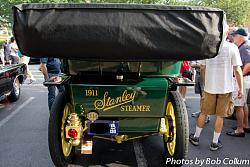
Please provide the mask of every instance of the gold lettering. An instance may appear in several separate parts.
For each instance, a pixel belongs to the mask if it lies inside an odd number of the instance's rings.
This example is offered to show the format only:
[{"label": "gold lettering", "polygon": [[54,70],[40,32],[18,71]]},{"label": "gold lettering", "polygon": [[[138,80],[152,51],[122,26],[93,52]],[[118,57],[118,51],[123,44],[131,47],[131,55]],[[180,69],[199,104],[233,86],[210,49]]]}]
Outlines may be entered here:
[{"label": "gold lettering", "polygon": [[126,106],[121,106],[121,111],[132,112],[136,112],[140,111],[141,112],[145,112],[150,111],[150,106],[146,105],[134,105],[136,106],[130,105],[124,105]]},{"label": "gold lettering", "polygon": [[117,103],[121,103],[122,101],[122,97],[117,97],[116,100]]},{"label": "gold lettering", "polygon": [[94,105],[96,109],[100,110],[104,110],[104,111],[120,106],[133,101],[135,97],[135,93],[136,92],[128,93],[126,89],[122,94],[123,95],[115,98],[113,98],[108,96],[109,93],[107,92],[104,93],[103,99],[101,99],[95,100]]},{"label": "gold lettering", "polygon": [[98,91],[96,90],[90,89],[86,89],[85,91],[85,95],[88,97],[94,96],[98,96]]}]

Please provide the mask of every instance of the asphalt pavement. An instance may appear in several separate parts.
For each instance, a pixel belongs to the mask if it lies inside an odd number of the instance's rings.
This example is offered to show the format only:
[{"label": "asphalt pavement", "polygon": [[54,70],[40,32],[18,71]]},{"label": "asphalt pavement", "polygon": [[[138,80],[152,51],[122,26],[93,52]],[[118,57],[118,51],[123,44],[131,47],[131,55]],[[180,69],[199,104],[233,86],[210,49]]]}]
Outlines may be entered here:
[{"label": "asphalt pavement", "polygon": [[[47,89],[42,85],[43,77],[38,69],[38,65],[33,65],[29,67],[38,80],[30,85],[26,83],[22,85],[20,98],[16,103],[1,102],[0,109],[0,167],[54,167],[49,155],[47,130],[49,115],[47,104]],[[152,167],[164,167],[166,162],[164,155],[164,148],[161,136],[153,136],[140,140],[125,142],[121,144],[117,144],[113,142],[100,140],[95,140],[94,143],[93,155],[83,156],[76,156],[71,167],[89,166],[94,167],[141,167],[145,166]],[[211,121],[204,129],[201,135],[200,142],[200,146],[196,147],[190,144],[188,158],[185,162],[185,167],[196,166],[200,166],[203,162],[202,166],[215,166],[222,167],[226,166],[241,167],[246,167],[250,165],[237,165],[237,163],[243,163],[242,159],[250,161],[250,134],[247,134],[245,138],[235,138],[227,136],[225,132],[229,131],[235,124],[235,120],[225,120],[224,128],[221,137],[223,147],[220,151],[213,152],[208,149],[213,136],[213,124],[214,118],[211,116]],[[190,132],[194,132],[195,128],[195,118],[191,118],[191,113],[199,110],[199,96],[193,93],[194,89],[189,87],[186,101],[189,116]],[[173,164],[179,162],[172,162]]]}]

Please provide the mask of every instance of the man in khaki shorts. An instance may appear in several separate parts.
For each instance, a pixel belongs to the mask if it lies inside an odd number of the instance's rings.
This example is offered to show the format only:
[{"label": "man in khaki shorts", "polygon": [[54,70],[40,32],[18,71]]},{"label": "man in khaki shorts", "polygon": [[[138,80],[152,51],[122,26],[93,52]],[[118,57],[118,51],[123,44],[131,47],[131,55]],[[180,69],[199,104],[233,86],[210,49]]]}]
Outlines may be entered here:
[{"label": "man in khaki shorts", "polygon": [[238,98],[241,98],[243,95],[243,82],[242,71],[240,67],[242,64],[240,56],[239,51],[236,45],[230,43],[225,40],[221,49],[219,53],[215,58],[209,59],[202,61],[201,70],[201,80],[205,81],[203,98],[201,102],[201,113],[197,120],[196,130],[194,134],[191,134],[189,140],[193,145],[198,146],[199,144],[199,138],[202,130],[204,126],[207,115],[216,115],[214,127],[214,133],[212,142],[210,146],[210,150],[215,151],[222,147],[222,145],[219,139],[223,126],[223,118],[228,116],[229,112],[232,108],[233,104],[232,99],[232,93],[234,89],[233,80],[233,71],[239,86],[238,94]]}]

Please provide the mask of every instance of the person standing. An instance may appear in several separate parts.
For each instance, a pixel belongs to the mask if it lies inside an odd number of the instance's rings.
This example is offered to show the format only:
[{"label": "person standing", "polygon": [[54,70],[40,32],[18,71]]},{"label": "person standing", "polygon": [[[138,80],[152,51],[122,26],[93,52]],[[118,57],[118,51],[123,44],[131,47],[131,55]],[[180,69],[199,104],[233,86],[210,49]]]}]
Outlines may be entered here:
[{"label": "person standing", "polygon": [[243,65],[241,66],[243,73],[244,79],[243,77],[245,95],[244,98],[239,99],[235,98],[235,104],[237,124],[237,128],[234,128],[234,130],[226,133],[227,135],[235,137],[245,137],[245,132],[250,134],[250,130],[248,120],[249,110],[247,104],[247,96],[250,86],[250,42],[248,39],[248,33],[245,29],[241,28],[240,28],[238,29],[232,33],[231,33],[234,43],[238,46],[242,62]]},{"label": "person standing", "polygon": [[[57,58],[41,58],[40,61],[40,68],[44,76],[45,81],[52,81],[56,82],[56,81],[60,80],[61,68],[61,64],[59,59]],[[59,86],[48,86],[48,103],[49,111],[51,111],[51,108],[56,96],[56,87],[60,93],[64,91],[64,87],[61,85],[57,85]]]},{"label": "person standing", "polygon": [[23,55],[21,55],[20,59],[20,63],[24,63],[26,66],[28,78],[30,79],[29,84],[31,84],[31,83],[36,81],[34,77],[29,68],[29,65],[30,57]]},{"label": "person standing", "polygon": [[[201,81],[200,74],[200,69],[201,61],[197,60],[195,61],[191,61],[190,66],[191,64],[192,69],[194,69],[193,72],[195,80],[194,91],[195,89],[195,94],[199,94],[200,96],[200,105],[201,103],[201,99],[203,98],[204,86],[203,82]],[[193,117],[198,117],[200,113],[200,110],[199,108],[199,111],[195,112],[194,112],[190,115]],[[205,123],[209,123],[210,121],[210,116],[207,116]]]},{"label": "person standing", "polygon": [[18,64],[19,63],[18,48],[18,47],[14,38],[15,37],[11,37],[11,42],[9,46],[10,48],[10,54],[11,62],[14,64]]},{"label": "person standing", "polygon": [[227,41],[230,42],[234,43],[233,42],[233,38],[232,33],[236,31],[238,28],[239,27],[230,27],[229,29],[229,33],[227,37]]},{"label": "person standing", "polygon": [[242,64],[237,46],[232,43],[228,42],[224,39],[223,45],[220,51],[216,57],[211,59],[207,59],[202,62],[201,69],[201,80],[204,81],[204,97],[201,102],[201,112],[197,120],[196,129],[194,134],[190,134],[189,141],[195,146],[199,146],[199,138],[201,133],[204,126],[207,115],[216,115],[216,119],[215,119],[213,139],[210,146],[210,151],[215,151],[222,147],[222,144],[219,139],[223,126],[223,118],[228,116],[230,111],[232,111],[233,104],[232,99],[232,93],[234,89],[233,80],[233,71],[239,86],[238,94],[238,98],[242,98],[243,94],[243,82],[242,71],[240,67]]},{"label": "person standing", "polygon": [[0,55],[1,61],[3,66],[5,66],[4,52],[4,49],[2,44],[0,47]]},{"label": "person standing", "polygon": [[4,51],[5,60],[7,64],[8,63],[11,64],[10,53],[10,47],[7,39],[3,45]]},{"label": "person standing", "polygon": [[[180,72],[181,76],[187,79],[192,80],[192,75],[190,63],[189,61],[184,61],[181,63],[181,67]],[[184,101],[185,101],[185,99],[187,88],[186,86],[179,86],[179,91]]]}]

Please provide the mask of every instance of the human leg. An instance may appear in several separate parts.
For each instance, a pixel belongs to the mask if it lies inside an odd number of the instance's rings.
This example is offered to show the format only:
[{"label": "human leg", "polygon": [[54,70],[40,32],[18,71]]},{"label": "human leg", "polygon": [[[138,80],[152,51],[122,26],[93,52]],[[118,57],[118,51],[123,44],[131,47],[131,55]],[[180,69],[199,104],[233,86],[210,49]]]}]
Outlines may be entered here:
[{"label": "human leg", "polygon": [[202,113],[200,113],[198,119],[197,118],[197,123],[196,127],[195,132],[194,134],[190,134],[189,139],[189,140],[193,145],[198,146],[199,144],[199,138],[202,131],[205,123],[206,115],[205,115]]},{"label": "human leg", "polygon": [[[209,95],[214,98],[210,98],[209,100],[216,100],[214,101],[213,102],[215,110],[216,120],[215,118],[214,128],[213,139],[211,143],[210,148],[211,151],[215,151],[222,147],[222,145],[219,139],[223,127],[223,123],[224,119],[223,117],[227,114],[228,109],[231,102],[232,94],[230,93],[226,93],[228,94],[223,94]],[[204,95],[204,98],[206,98],[207,94],[206,92]],[[207,115],[211,115],[213,114],[209,114]]]},{"label": "human leg", "polygon": [[220,116],[216,116],[214,127],[214,131],[217,133],[221,133],[223,126],[223,122],[224,118]]},{"label": "human leg", "polygon": [[64,86],[60,85],[58,85],[57,88],[59,92],[64,92],[65,90]]},{"label": "human leg", "polygon": [[[202,113],[200,113],[198,119],[197,118],[197,122],[196,126],[199,128],[204,128],[205,122],[207,115],[206,115]],[[198,136],[197,135],[197,137],[198,137]]]},{"label": "human leg", "polygon": [[217,95],[215,94],[211,94],[206,92],[202,93],[204,94],[202,98],[201,96],[201,113],[199,114],[199,118],[197,120],[197,125],[198,127],[203,128],[207,117],[209,115],[214,115],[216,113],[217,101]]},{"label": "human leg", "polygon": [[234,130],[226,133],[227,135],[235,137],[245,137],[244,128],[243,129],[244,123],[243,124],[244,120],[244,113],[243,108],[245,107],[241,106],[237,106],[236,108],[235,106],[236,112],[237,128]]},{"label": "human leg", "polygon": [[186,86],[180,86],[179,89],[179,91],[183,99],[185,99],[186,91]]},{"label": "human leg", "polygon": [[4,54],[3,50],[1,50],[0,53],[1,61],[4,67],[5,64],[4,55]]},{"label": "human leg", "polygon": [[12,62],[12,56],[10,55],[6,55],[6,62],[10,64],[11,66]]},{"label": "human leg", "polygon": [[30,83],[32,83],[32,82],[36,81],[34,77],[29,68],[28,64],[26,64],[27,70],[27,75],[28,75],[30,79]]},{"label": "human leg", "polygon": [[211,143],[210,148],[211,151],[215,151],[222,147],[222,145],[219,139],[220,136],[222,131],[224,119],[224,117],[227,113],[231,100],[232,94],[230,93],[226,94],[218,94],[216,97],[216,117],[214,125],[214,128],[213,139]]},{"label": "human leg", "polygon": [[243,121],[244,125],[244,128],[249,128],[249,121],[248,123],[249,115],[249,109],[247,105],[246,103],[243,109],[244,113],[244,123]]},{"label": "human leg", "polygon": [[32,82],[36,80],[35,79],[29,68],[30,57],[24,56],[26,57],[26,61],[27,71],[28,75],[29,75]]},{"label": "human leg", "polygon": [[244,126],[243,121],[244,123],[243,119],[244,121],[244,114],[243,107],[241,106],[237,106],[235,107],[236,113],[237,126],[237,130],[236,128],[235,133],[244,133],[243,126]]},{"label": "human leg", "polygon": [[219,116],[216,116],[216,118],[214,126],[214,130],[213,139],[211,143],[210,148],[211,151],[215,151],[222,147],[222,145],[219,139],[220,135],[222,131],[223,125],[223,121],[224,121],[223,117]]},{"label": "human leg", "polygon": [[191,134],[189,140],[193,145],[197,146],[199,141],[200,134],[205,124],[205,121],[207,117],[207,115],[211,115],[215,113],[216,105],[216,94],[211,94],[204,92],[204,98],[201,99],[201,111],[197,120],[196,126],[196,130],[194,134]]},{"label": "human leg", "polygon": [[193,117],[197,117],[198,119],[199,115],[201,106],[202,92],[201,88],[200,77],[199,78],[196,74],[195,79],[195,94],[200,94],[200,106],[198,111],[192,113],[191,116]]},{"label": "human leg", "polygon": [[247,102],[248,102],[248,97],[250,86],[250,76],[247,76],[243,78],[244,80],[245,93],[244,91],[245,95],[245,99],[244,114],[244,130],[246,133],[250,133],[249,123],[248,119],[249,121],[249,110]]},{"label": "human leg", "polygon": [[35,79],[33,75],[29,69],[27,67],[27,73],[29,76],[32,82],[36,80]]},{"label": "human leg", "polygon": [[55,93],[56,89],[55,86],[48,86],[48,103],[49,111],[51,111],[51,108],[53,103],[55,99],[55,95],[56,91]]}]

